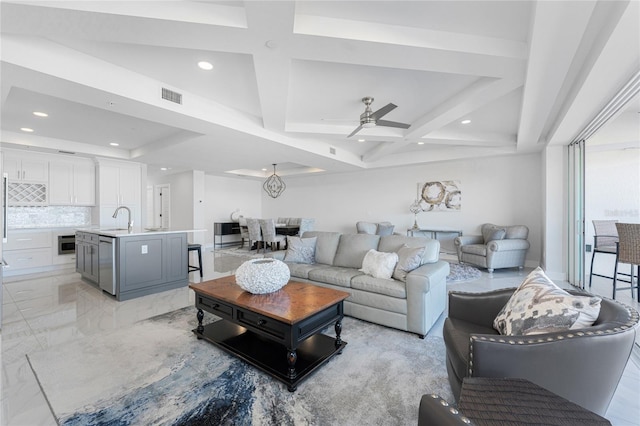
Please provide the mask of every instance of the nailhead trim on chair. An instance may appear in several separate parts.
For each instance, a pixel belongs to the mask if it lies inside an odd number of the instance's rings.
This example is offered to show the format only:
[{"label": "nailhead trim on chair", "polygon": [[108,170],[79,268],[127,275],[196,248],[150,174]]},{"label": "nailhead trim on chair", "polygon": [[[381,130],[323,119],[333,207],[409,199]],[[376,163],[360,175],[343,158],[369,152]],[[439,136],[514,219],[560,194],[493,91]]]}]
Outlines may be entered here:
[{"label": "nailhead trim on chair", "polygon": [[470,424],[471,420],[465,416],[461,415],[461,413],[456,408],[452,407],[450,407],[449,406],[449,403],[436,394],[430,394],[429,396],[434,399],[438,400],[438,403],[445,407],[449,407],[448,411],[453,415],[458,416],[459,416],[461,421],[466,424]]},{"label": "nailhead trim on chair", "polygon": [[516,340],[492,337],[481,335],[471,335],[469,349],[469,365],[468,376],[473,377],[473,354],[474,342],[477,340],[511,344],[512,345],[517,344],[521,345],[556,341],[560,341],[566,338],[577,338],[585,336],[612,334],[620,333],[636,326],[640,320],[640,314],[635,310],[615,300],[606,298],[611,302],[615,303],[625,308],[629,315],[628,321],[624,324],[607,330],[587,331],[575,331],[568,332],[554,336],[550,336],[545,339],[538,337],[523,337]]}]

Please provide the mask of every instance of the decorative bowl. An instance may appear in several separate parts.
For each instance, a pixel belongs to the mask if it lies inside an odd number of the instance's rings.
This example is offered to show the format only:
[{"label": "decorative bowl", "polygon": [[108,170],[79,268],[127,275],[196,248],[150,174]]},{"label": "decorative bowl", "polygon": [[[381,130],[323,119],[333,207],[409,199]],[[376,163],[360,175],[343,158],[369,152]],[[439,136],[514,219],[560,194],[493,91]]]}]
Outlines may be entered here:
[{"label": "decorative bowl", "polygon": [[235,275],[236,283],[244,290],[253,294],[262,294],[271,293],[277,291],[287,284],[290,278],[290,272],[288,266],[280,260],[268,258],[260,258],[258,259],[252,259],[241,264],[236,271]]}]

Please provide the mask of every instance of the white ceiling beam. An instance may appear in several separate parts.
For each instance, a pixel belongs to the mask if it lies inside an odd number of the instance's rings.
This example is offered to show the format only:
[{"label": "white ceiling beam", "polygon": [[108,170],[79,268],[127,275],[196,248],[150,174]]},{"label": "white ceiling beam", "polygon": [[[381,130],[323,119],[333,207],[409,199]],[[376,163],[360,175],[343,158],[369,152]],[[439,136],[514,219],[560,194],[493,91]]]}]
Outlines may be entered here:
[{"label": "white ceiling beam", "polygon": [[498,57],[507,57],[519,59],[526,59],[526,43],[512,40],[508,40],[492,37],[433,30],[403,26],[327,17],[302,14],[297,14],[295,20],[294,33],[299,34],[358,41],[407,46],[454,52],[459,52]]},{"label": "white ceiling beam", "polygon": [[451,122],[463,116],[468,114],[482,106],[503,96],[521,86],[522,82],[518,79],[496,80],[484,78],[477,81],[441,104],[434,110],[415,121],[405,133],[405,140],[392,145],[378,146],[363,156],[365,162],[375,161],[382,156],[391,154],[397,151],[407,144],[412,142],[416,138],[421,138]]},{"label": "white ceiling beam", "polygon": [[615,2],[599,2],[582,47],[586,52],[584,60],[576,65],[576,70],[567,81],[568,85],[568,95],[563,98],[563,103],[553,115],[556,118],[547,132],[546,138],[549,144],[567,144],[574,140],[602,110],[618,91],[638,72],[640,61],[640,26],[638,25],[640,13],[640,1],[619,1]]},{"label": "white ceiling beam", "polygon": [[546,123],[553,118],[550,114],[584,35],[596,2],[566,2],[538,1],[533,9],[533,15],[530,39],[530,50],[518,134],[518,147],[523,149],[528,146],[540,143]]}]

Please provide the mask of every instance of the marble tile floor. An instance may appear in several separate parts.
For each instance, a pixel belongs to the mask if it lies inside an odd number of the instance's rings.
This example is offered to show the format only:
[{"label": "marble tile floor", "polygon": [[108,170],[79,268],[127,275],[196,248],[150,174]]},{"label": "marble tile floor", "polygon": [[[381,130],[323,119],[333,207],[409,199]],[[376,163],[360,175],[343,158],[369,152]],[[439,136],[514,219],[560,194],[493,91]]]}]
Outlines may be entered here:
[{"label": "marble tile floor", "polygon": [[[44,275],[5,279],[3,287],[3,313],[0,345],[2,353],[2,372],[0,425],[12,426],[16,425],[35,426],[57,424],[26,359],[25,354],[95,334],[126,326],[147,318],[194,304],[194,293],[186,287],[119,303],[95,286],[81,280],[79,275],[73,272],[52,275]],[[450,284],[449,290],[484,291],[499,288],[517,286],[528,272],[511,269],[497,271],[491,276],[484,271],[481,278],[472,282]],[[624,400],[635,398],[640,394],[637,388],[640,381],[640,359],[636,359],[636,368],[627,377],[623,377],[624,391],[623,396],[614,400],[607,415],[615,424],[624,425],[629,424],[627,409],[629,402]],[[205,280],[227,275],[238,266],[239,258],[231,256],[217,256],[211,251],[204,251],[203,256]],[[610,285],[604,280],[594,282],[594,291],[610,297]],[[638,302],[632,302],[628,291],[620,294],[617,300],[632,304],[638,310]],[[443,315],[430,333],[434,335],[442,335]],[[193,282],[200,282],[198,272],[189,274]]]}]

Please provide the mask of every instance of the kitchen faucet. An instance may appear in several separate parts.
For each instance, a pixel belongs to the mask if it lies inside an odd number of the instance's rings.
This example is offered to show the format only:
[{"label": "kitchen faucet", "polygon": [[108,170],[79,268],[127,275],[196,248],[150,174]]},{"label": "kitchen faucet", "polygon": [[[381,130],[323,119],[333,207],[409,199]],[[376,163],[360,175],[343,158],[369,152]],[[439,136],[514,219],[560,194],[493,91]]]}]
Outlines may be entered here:
[{"label": "kitchen faucet", "polygon": [[131,211],[128,207],[124,206],[121,206],[117,207],[112,217],[117,218],[120,209],[126,209],[128,213],[128,232],[131,233],[132,231],[133,226],[133,222],[131,218]]}]

